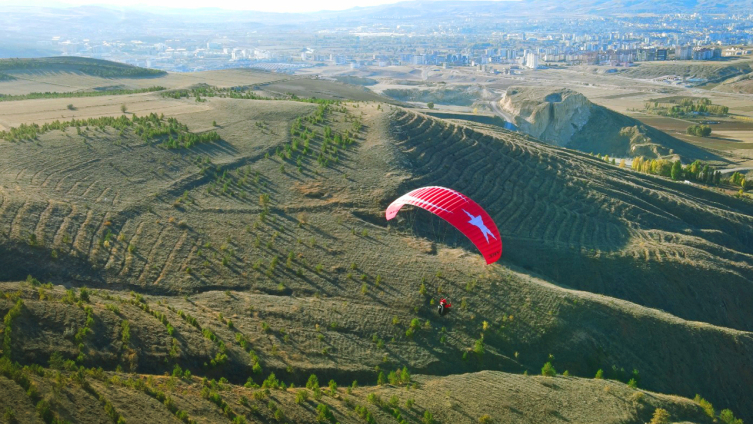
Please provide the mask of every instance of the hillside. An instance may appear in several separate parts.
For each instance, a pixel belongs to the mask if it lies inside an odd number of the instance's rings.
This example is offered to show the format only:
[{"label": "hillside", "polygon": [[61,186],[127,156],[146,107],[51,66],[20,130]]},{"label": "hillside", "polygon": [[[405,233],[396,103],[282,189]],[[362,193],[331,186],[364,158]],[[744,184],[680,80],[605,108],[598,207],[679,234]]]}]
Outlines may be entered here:
[{"label": "hillside", "polygon": [[531,87],[510,87],[500,102],[501,108],[511,116],[515,125],[523,132],[548,143],[589,153],[597,153],[614,157],[631,157],[642,156],[652,158],[667,157],[682,158],[683,162],[691,162],[697,159],[705,160],[718,159],[716,156],[629,117],[593,103],[580,93],[567,89],[559,89]]},{"label": "hillside", "polygon": [[[631,389],[623,384],[600,380],[587,380],[571,377],[528,377],[489,371],[441,378],[421,376],[415,377],[410,390],[394,385],[378,387],[322,389],[321,398],[315,399],[311,393],[305,400],[301,394],[313,392],[305,388],[274,388],[265,390],[220,383],[202,383],[198,377],[186,378],[151,376],[145,381],[131,374],[106,372],[75,373],[63,371],[62,386],[53,380],[53,371],[45,376],[34,374],[30,380],[38,389],[40,396],[54,396],[55,413],[61,418],[75,422],[106,422],[105,407],[109,404],[109,415],[130,422],[224,422],[242,417],[250,422],[289,422],[302,423],[325,422],[353,423],[374,422],[396,422],[400,419],[421,423],[428,412],[436,422],[477,422],[485,416],[492,422],[519,423],[539,422],[558,423],[609,423],[648,422],[656,408],[666,409],[674,422],[712,423],[711,419],[691,400]],[[34,407],[13,381],[0,376],[0,394],[14,405],[13,411],[18,423],[34,422],[35,414]],[[532,407],[531,398],[556,399],[556,403],[540,408]],[[594,410],[599,410],[599,418],[594,418]]]},{"label": "hillside", "polygon": [[126,78],[149,77],[161,76],[167,74],[163,71],[149,69],[103,60],[78,57],[50,57],[46,58],[22,59],[0,59],[0,71],[11,75],[18,72],[31,71],[76,72],[88,75],[106,78]]},{"label": "hillside", "polygon": [[[203,84],[221,87],[244,86],[268,84],[290,80],[296,78],[253,69],[234,69],[188,73],[168,73],[107,61],[73,57],[26,59],[0,59],[0,68],[8,70],[0,70],[0,97],[4,101],[28,98],[43,99],[55,97],[66,98],[119,95],[141,91],[155,91],[154,88],[163,89],[184,89]],[[23,111],[33,113],[47,110],[40,104]],[[0,113],[0,119],[7,118],[7,113]],[[342,87],[349,87],[344,84],[337,84]]]},{"label": "hillside", "polygon": [[713,88],[714,91],[730,92],[734,93],[749,94],[753,93],[753,75],[749,74],[744,74],[722,81],[720,84]]},{"label": "hillside", "polygon": [[711,82],[720,82],[733,77],[749,74],[752,70],[750,60],[741,60],[734,59],[722,61],[683,61],[661,62],[651,62],[641,63],[634,67],[629,68],[620,72],[623,75],[635,78],[648,79],[674,75],[688,78],[689,79],[701,79]]},{"label": "hillside", "polygon": [[[300,387],[312,372],[343,387],[358,379],[357,403],[365,405],[369,391],[382,392],[382,398],[415,396],[417,409],[401,411],[413,421],[428,408],[440,422],[476,422],[483,413],[505,421],[646,422],[657,406],[681,421],[708,422],[697,403],[648,393],[633,402],[636,390],[623,384],[634,377],[641,389],[693,398],[697,393],[749,420],[753,415],[746,388],[753,384],[753,318],[747,300],[753,296],[753,206],[728,196],[623,170],[576,152],[536,142],[512,132],[462,126],[382,103],[340,103],[210,97],[200,102],[190,97],[159,99],[166,116],[114,112],[108,120],[40,125],[35,138],[0,142],[0,255],[0,314],[13,317],[3,331],[9,337],[3,353],[23,365],[48,364],[53,352],[86,367],[103,367],[105,375],[84,377],[128,422],[140,402],[156,414],[170,414],[147,394],[104,383],[119,368],[171,387],[176,408],[201,421],[217,421],[221,412],[201,397],[198,377],[187,383],[157,377],[179,365],[196,376],[242,384],[250,377],[259,384],[272,372],[283,381]],[[453,187],[476,199],[496,220],[506,246],[502,262],[489,268],[455,230],[421,211],[404,210],[394,225],[383,221],[383,208],[400,193],[428,183]],[[374,385],[379,374],[404,367],[418,375],[416,392]],[[292,422],[314,421],[314,402],[296,406],[292,390],[273,397]],[[26,370],[61,417],[77,414],[47,381]],[[57,386],[94,405],[98,396],[81,392],[80,376],[65,372]],[[253,397],[252,390],[228,385],[228,390],[215,389],[238,414],[237,396]],[[520,373],[539,374],[545,361],[580,378],[525,377]],[[244,411],[249,420],[270,420],[266,397]],[[443,319],[436,315],[432,301],[448,295],[458,309]],[[348,422],[341,401],[325,398],[342,422]],[[0,381],[22,406],[23,392],[5,379]],[[469,387],[479,391],[475,398],[452,395]],[[394,420],[369,405],[378,423]],[[591,380],[600,368],[610,381]],[[98,422],[103,414],[74,420]],[[95,290],[82,299],[82,286]]]}]

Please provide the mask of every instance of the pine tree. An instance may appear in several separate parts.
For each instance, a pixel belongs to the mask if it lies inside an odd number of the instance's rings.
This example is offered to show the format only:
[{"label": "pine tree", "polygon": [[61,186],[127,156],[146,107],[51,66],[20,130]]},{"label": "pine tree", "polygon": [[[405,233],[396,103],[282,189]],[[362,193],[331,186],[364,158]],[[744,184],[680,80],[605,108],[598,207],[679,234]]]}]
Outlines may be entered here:
[{"label": "pine tree", "polygon": [[546,362],[542,369],[542,375],[545,376],[556,376],[556,371],[551,362]]}]

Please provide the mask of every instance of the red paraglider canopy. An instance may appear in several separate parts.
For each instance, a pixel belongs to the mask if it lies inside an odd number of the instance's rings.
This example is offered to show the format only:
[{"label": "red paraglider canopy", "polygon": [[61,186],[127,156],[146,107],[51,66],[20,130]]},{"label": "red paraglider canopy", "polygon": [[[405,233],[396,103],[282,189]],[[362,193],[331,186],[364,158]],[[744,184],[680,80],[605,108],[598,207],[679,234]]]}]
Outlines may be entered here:
[{"label": "red paraglider canopy", "polygon": [[493,263],[501,257],[502,251],[502,244],[500,234],[495,224],[487,212],[471,199],[454,190],[436,186],[417,188],[395,200],[386,210],[386,219],[390,220],[394,218],[403,205],[408,204],[420,207],[442,218],[459,230],[470,239],[479,250],[486,260],[487,264]]}]

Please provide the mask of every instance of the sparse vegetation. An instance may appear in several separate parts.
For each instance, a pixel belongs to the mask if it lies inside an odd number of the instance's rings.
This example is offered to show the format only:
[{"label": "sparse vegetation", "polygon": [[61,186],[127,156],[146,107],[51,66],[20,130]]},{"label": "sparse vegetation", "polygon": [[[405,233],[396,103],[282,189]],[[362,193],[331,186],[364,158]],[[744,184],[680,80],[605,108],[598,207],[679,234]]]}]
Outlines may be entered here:
[{"label": "sparse vegetation", "polygon": [[66,121],[55,121],[41,125],[35,124],[22,124],[7,131],[0,131],[0,138],[10,141],[35,140],[40,135],[55,130],[64,131],[68,128],[72,127],[76,128],[88,126],[99,127],[111,127],[119,131],[130,130],[146,143],[157,143],[161,146],[168,149],[188,149],[199,143],[213,142],[219,140],[219,136],[216,132],[194,133],[189,132],[187,126],[178,122],[175,118],[163,118],[154,113],[138,118],[134,113],[130,119],[123,115],[117,118],[113,117],[90,118],[81,120],[73,119]]}]

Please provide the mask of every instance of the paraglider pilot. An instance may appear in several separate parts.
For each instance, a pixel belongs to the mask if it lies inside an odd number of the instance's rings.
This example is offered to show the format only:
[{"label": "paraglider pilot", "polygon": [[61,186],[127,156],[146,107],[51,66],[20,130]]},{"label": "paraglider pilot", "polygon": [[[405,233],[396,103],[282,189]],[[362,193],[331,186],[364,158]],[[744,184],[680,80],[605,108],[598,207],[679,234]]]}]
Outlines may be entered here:
[{"label": "paraglider pilot", "polygon": [[444,298],[442,298],[439,303],[438,308],[438,312],[440,316],[442,316],[447,313],[451,309],[452,305]]}]

